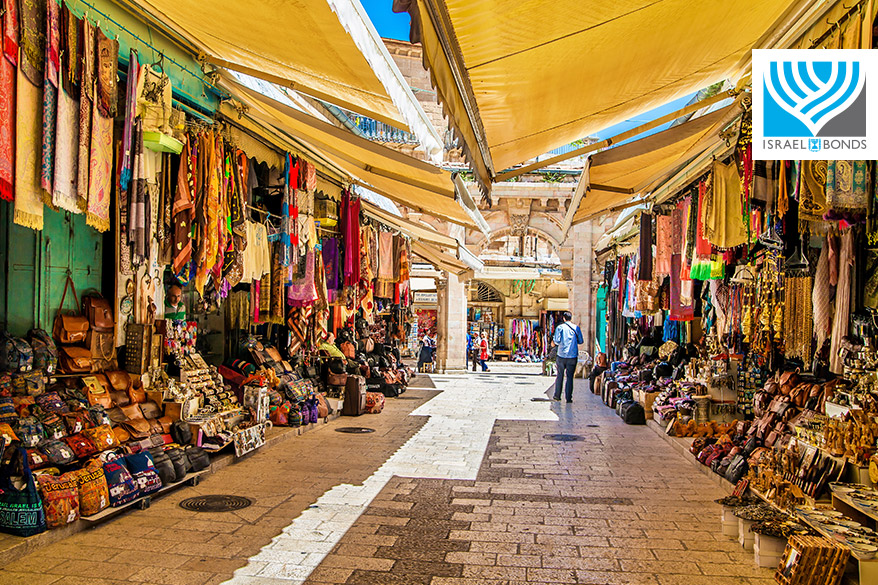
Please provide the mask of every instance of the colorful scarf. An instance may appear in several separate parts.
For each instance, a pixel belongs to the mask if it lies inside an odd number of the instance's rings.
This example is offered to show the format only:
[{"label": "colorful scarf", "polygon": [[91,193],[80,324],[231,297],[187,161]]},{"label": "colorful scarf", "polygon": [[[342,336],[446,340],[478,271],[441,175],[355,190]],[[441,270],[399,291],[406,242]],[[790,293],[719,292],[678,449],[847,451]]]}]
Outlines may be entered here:
[{"label": "colorful scarf", "polygon": [[294,195],[294,191],[291,186],[291,171],[293,170],[292,155],[287,152],[284,159],[284,188],[283,197],[281,205],[281,228],[280,233],[281,255],[280,260],[283,267],[289,266],[291,259],[290,216],[289,209],[290,205],[291,191]]},{"label": "colorful scarf", "polygon": [[829,336],[831,325],[831,306],[829,276],[829,242],[825,240],[818,260],[814,277],[812,295],[813,319],[813,328],[818,350],[822,347],[823,343]]},{"label": "colorful scarf", "polygon": [[315,252],[311,250],[307,250],[304,260],[305,266],[304,273],[300,278],[287,287],[287,300],[289,305],[293,307],[304,307],[313,305],[318,298],[315,282]]},{"label": "colorful scarf", "polygon": [[672,217],[669,215],[658,215],[656,221],[656,250],[654,262],[654,271],[657,277],[669,276],[671,268],[672,238]]},{"label": "colorful scarf", "polygon": [[58,87],[60,63],[59,57],[60,49],[60,6],[53,0],[48,0],[47,4],[45,48],[45,61],[43,85],[43,108],[41,153],[42,151],[41,172],[41,183],[44,201],[48,205],[52,205],[55,157],[56,125],[56,119],[58,107]]},{"label": "colorful scarf", "polygon": [[117,75],[119,44],[117,40],[106,37],[101,30],[97,28],[97,39],[96,43],[97,53],[97,77],[96,100],[99,111],[105,118],[115,118],[117,112],[118,90]]},{"label": "colorful scarf", "polygon": [[16,69],[18,61],[18,12],[16,0],[4,0],[2,5],[4,9],[2,17],[2,56],[0,56],[0,199],[10,201],[14,199],[15,156],[16,102]]},{"label": "colorful scarf", "polygon": [[172,211],[173,233],[173,271],[177,273],[190,262],[192,255],[192,222],[194,215],[194,202],[190,188],[192,183],[192,170],[190,152],[190,140],[186,141],[181,156]]},{"label": "colorful scarf", "polygon": [[393,266],[394,262],[393,251],[393,235],[388,232],[380,232],[378,236],[378,279],[382,281],[393,281]]},{"label": "colorful scarf", "polygon": [[17,77],[15,180],[14,223],[35,230],[41,230],[43,226],[43,202],[41,194],[40,177],[41,94],[40,87],[31,82],[26,76],[23,68],[19,68]]},{"label": "colorful scarf", "polygon": [[120,186],[122,190],[127,190],[131,180],[132,172],[132,141],[136,108],[137,85],[140,72],[139,56],[137,51],[132,48],[129,54],[129,62],[126,87],[125,114],[122,143],[122,158],[121,163]]},{"label": "colorful scarf", "polygon": [[269,322],[277,324],[282,324],[284,319],[285,310],[284,303],[284,294],[285,275],[286,269],[282,266],[281,257],[283,252],[281,243],[276,243],[274,254],[272,255],[271,288],[271,292]]},{"label": "colorful scarf", "polygon": [[78,207],[86,212],[88,204],[90,164],[91,136],[92,106],[94,94],[95,28],[85,19],[81,19],[82,32],[81,36],[80,85],[79,136],[77,179]]},{"label": "colorful scarf", "polygon": [[349,191],[345,190],[342,195],[342,222],[341,229],[344,246],[344,287],[357,287],[361,277],[361,266],[360,255],[361,251],[360,238],[360,216],[361,202],[359,198],[353,198]]},{"label": "colorful scarf", "polygon": [[644,212],[640,217],[639,252],[639,264],[637,280],[642,281],[652,281],[653,277],[653,266],[652,241],[653,237],[652,226],[652,215]]},{"label": "colorful scarf", "polygon": [[87,216],[86,224],[101,232],[109,231],[110,226],[110,206],[113,178],[113,152],[112,148],[113,128],[113,119],[104,117],[97,107],[93,107],[91,143],[89,162],[89,179]]}]

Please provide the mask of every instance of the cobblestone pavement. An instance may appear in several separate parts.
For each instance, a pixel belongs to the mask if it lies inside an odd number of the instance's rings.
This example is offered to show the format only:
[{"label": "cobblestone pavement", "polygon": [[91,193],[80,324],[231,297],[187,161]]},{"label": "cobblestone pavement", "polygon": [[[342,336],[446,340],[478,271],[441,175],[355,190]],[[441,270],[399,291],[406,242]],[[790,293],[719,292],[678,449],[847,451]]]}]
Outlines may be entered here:
[{"label": "cobblestone pavement", "polygon": [[[491,374],[432,376],[439,393],[414,388],[406,394],[421,400],[389,400],[383,415],[357,418],[355,424],[376,427],[377,433],[361,436],[332,433],[330,428],[352,424],[352,419],[340,419],[323,429],[274,446],[216,474],[199,485],[162,498],[152,506],[40,550],[2,568],[0,583],[162,584],[305,585],[341,584],[510,585],[528,583],[573,583],[673,585],[770,585],[771,571],[754,568],[752,555],[720,535],[718,507],[711,502],[723,493],[648,428],[627,426],[578,383],[573,405],[536,401],[551,383],[547,378],[524,375],[521,368],[494,366]],[[194,514],[176,506],[185,496],[227,492],[254,498],[254,506],[231,514]],[[582,441],[558,442],[543,437],[551,433],[579,434]]]}]

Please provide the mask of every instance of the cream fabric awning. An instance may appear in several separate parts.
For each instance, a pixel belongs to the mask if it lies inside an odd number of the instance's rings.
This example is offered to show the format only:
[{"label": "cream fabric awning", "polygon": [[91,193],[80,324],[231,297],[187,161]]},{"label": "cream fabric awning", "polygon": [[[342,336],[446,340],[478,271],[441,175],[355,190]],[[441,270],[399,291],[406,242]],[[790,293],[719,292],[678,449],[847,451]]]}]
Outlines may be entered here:
[{"label": "cream fabric awning", "polygon": [[396,126],[406,126],[406,121],[354,40],[346,31],[326,0],[243,1],[239,0],[130,0],[150,16],[163,23],[205,55],[211,63],[272,81]]},{"label": "cream fabric awning", "polygon": [[585,3],[579,0],[419,0],[425,63],[429,66],[439,96],[466,147],[479,178],[485,186],[500,171],[704,87],[740,73],[740,62],[780,23],[797,0],[660,0],[597,0]]},{"label": "cream fabric awning", "polygon": [[477,227],[475,223],[456,198],[455,186],[450,173],[427,163],[357,136],[348,131],[326,123],[241,85],[230,78],[225,76],[223,84],[237,99],[247,106],[247,115],[274,127],[318,152],[360,184],[400,204],[467,227]]},{"label": "cream fabric awning", "polygon": [[427,226],[417,224],[401,217],[396,216],[366,201],[361,199],[362,208],[366,215],[370,216],[383,224],[393,227],[406,234],[414,240],[418,240],[449,248],[457,249],[458,241],[454,238],[438,232]]},{"label": "cream fabric awning", "polygon": [[716,141],[719,127],[738,106],[732,105],[636,141],[603,151],[592,156],[588,170],[588,190],[584,195],[578,209],[574,212],[572,224],[580,223],[608,211],[617,210],[639,203],[638,195],[646,188],[665,177],[697,155],[710,143]]},{"label": "cream fabric awning", "polygon": [[432,245],[415,240],[412,240],[412,252],[418,256],[426,260],[438,268],[454,274],[458,276],[472,275],[473,271],[470,267],[455,257],[447,253]]}]

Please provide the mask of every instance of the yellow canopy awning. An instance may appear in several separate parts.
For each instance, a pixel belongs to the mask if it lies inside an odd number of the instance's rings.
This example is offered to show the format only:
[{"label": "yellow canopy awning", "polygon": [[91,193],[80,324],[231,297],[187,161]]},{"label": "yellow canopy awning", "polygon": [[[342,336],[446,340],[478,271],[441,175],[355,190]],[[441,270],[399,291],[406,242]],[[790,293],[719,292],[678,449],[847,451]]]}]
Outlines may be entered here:
[{"label": "yellow canopy awning", "polygon": [[459,243],[455,238],[442,234],[427,226],[422,224],[417,224],[401,217],[396,216],[389,212],[362,199],[362,207],[365,214],[375,219],[384,224],[395,228],[407,235],[414,240],[419,240],[440,246],[449,248],[456,249]]},{"label": "yellow canopy awning", "polygon": [[425,61],[452,122],[463,141],[479,178],[486,186],[499,171],[739,73],[740,63],[785,16],[796,0],[597,0],[585,3],[580,0],[419,0]]},{"label": "yellow canopy awning", "polygon": [[432,264],[437,268],[454,274],[459,276],[463,276],[467,274],[472,275],[472,269],[462,261],[432,245],[415,240],[412,240],[412,252],[418,256],[426,260]]},{"label": "yellow canopy awning", "polygon": [[286,0],[282,2],[227,0],[132,0],[149,15],[173,29],[176,34],[190,42],[214,64],[266,79],[399,127],[405,127],[405,120],[359,48],[344,28],[326,0]]},{"label": "yellow canopy awning", "polygon": [[592,155],[589,168],[587,191],[573,217],[572,224],[580,223],[607,211],[616,210],[639,202],[638,197],[642,190],[655,183],[686,163],[705,148],[707,144],[719,139],[717,135],[720,126],[738,106],[732,105],[644,138]]},{"label": "yellow canopy awning", "polygon": [[250,89],[226,77],[223,84],[235,97],[248,107],[247,115],[272,126],[309,146],[350,176],[354,183],[360,184],[400,204],[467,227],[476,227],[475,223],[456,199],[455,186],[450,173],[427,163],[357,136],[348,131],[319,120]]}]

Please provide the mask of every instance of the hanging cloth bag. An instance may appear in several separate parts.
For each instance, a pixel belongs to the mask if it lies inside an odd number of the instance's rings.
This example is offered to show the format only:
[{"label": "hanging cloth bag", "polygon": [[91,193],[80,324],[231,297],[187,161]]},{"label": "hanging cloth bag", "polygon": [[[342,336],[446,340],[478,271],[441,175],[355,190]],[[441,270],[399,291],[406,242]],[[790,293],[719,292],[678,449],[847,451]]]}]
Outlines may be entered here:
[{"label": "hanging cloth bag", "polygon": [[28,461],[27,454],[25,448],[19,448],[18,452],[21,462],[24,482],[24,486],[20,491],[12,484],[9,466],[5,466],[0,472],[0,531],[18,536],[28,537],[43,532],[47,529],[45,513]]}]

